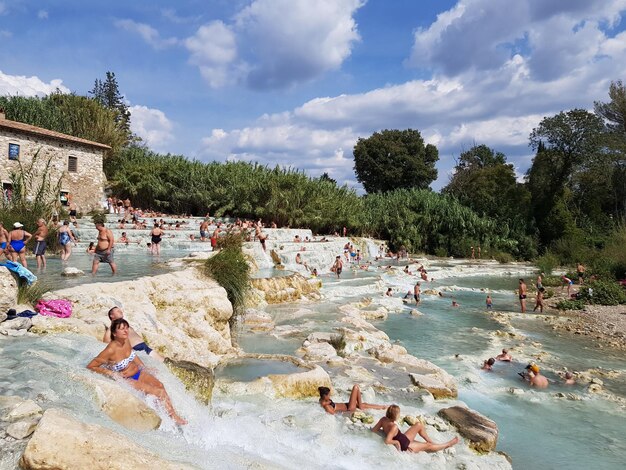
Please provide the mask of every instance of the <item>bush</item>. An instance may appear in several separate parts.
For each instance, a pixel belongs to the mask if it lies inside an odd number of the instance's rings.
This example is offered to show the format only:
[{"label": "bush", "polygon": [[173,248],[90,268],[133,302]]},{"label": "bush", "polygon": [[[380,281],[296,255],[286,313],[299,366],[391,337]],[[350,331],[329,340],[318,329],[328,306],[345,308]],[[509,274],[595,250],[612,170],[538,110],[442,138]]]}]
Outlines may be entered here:
[{"label": "bush", "polygon": [[18,303],[29,304],[34,306],[43,296],[46,293],[51,289],[47,284],[39,282],[29,285],[24,281],[20,280],[18,287]]},{"label": "bush", "polygon": [[[626,303],[626,292],[623,287],[613,280],[607,280],[599,279],[597,280],[591,281],[580,289],[580,294],[581,298],[590,303],[601,305],[617,305]],[[589,292],[591,288],[592,293]]]},{"label": "bush", "polygon": [[449,257],[448,256],[448,253],[446,249],[442,247],[438,248],[437,247],[434,251],[434,255],[438,257],[445,258]]},{"label": "bush", "polygon": [[491,257],[500,263],[509,263],[515,261],[513,256],[511,254],[504,252],[498,251],[491,253]]},{"label": "bush", "polygon": [[544,294],[544,299],[548,299],[554,297],[555,293],[554,289],[545,289]]},{"label": "bush", "polygon": [[549,276],[543,276],[542,279],[542,283],[544,287],[558,287],[562,285],[562,281],[560,277],[560,276],[551,275]]},{"label": "bush", "polygon": [[580,310],[584,309],[585,305],[585,301],[581,300],[561,300],[556,304],[556,308],[560,310]]},{"label": "bush", "polygon": [[559,262],[558,258],[551,252],[547,251],[546,253],[539,257],[535,259],[534,264],[538,267],[539,271],[544,273],[547,275],[551,275],[554,269],[558,266]]},{"label": "bush", "polygon": [[226,290],[229,300],[233,307],[233,315],[230,321],[232,326],[239,315],[243,312],[246,295],[250,285],[249,267],[241,248],[241,242],[238,246],[234,245],[223,249],[205,261],[203,271],[208,276],[212,278],[216,281]]}]

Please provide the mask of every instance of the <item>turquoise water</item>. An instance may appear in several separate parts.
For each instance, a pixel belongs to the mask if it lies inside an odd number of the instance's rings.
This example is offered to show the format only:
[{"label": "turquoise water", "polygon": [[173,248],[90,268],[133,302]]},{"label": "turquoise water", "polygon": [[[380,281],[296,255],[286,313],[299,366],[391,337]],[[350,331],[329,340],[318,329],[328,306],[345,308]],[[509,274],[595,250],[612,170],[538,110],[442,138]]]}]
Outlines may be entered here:
[{"label": "turquoise water", "polygon": [[[498,448],[513,457],[513,468],[590,468],[614,469],[623,468],[623,460],[626,455],[626,442],[623,438],[626,414],[617,404],[595,397],[581,401],[571,401],[553,396],[555,392],[575,393],[586,397],[584,385],[562,386],[557,375],[549,371],[544,373],[552,383],[547,391],[532,391],[516,374],[524,368],[526,362],[518,361],[509,364],[497,363],[492,374],[479,370],[482,360],[499,353],[500,348],[514,346],[518,340],[499,340],[494,344],[489,333],[504,328],[484,311],[485,293],[479,292],[456,291],[453,296],[461,306],[453,309],[449,298],[430,298],[419,307],[424,316],[390,315],[388,320],[376,324],[393,339],[399,340],[412,354],[429,360],[444,368],[459,380],[459,399],[497,422],[500,432]],[[559,336],[539,321],[530,319],[513,319],[512,325],[531,340],[541,343],[540,350],[550,353],[541,366],[557,369],[584,370],[600,366],[621,371],[622,375],[616,379],[603,379],[606,389],[622,397],[626,397],[626,361],[623,354],[597,349],[590,341],[568,335]],[[457,286],[501,289],[508,285],[516,285],[509,279],[469,278],[472,282],[456,279],[449,281]],[[518,311],[519,307],[515,295],[493,294],[494,303],[500,311]],[[513,395],[507,391],[511,386],[525,390],[524,395]],[[477,376],[468,384],[463,378]]]}]

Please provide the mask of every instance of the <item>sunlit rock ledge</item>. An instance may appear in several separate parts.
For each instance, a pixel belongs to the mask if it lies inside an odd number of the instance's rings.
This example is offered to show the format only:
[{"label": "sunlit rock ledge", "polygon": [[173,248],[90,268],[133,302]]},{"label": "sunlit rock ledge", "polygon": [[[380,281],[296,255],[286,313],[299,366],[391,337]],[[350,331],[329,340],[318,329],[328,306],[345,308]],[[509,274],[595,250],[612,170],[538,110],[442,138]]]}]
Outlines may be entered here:
[{"label": "sunlit rock ledge", "polygon": [[72,303],[72,317],[65,319],[40,316],[34,316],[32,332],[46,334],[70,332],[91,336],[99,340],[104,336],[105,326],[109,324],[107,313],[112,306],[121,307],[128,322],[146,341],[150,346],[161,354],[174,360],[189,361],[205,367],[214,367],[223,355],[235,354],[237,350],[232,346],[229,324],[233,311],[225,290],[215,281],[206,277],[196,268],[191,267],[179,271],[127,281],[86,284],[70,288],[49,292],[45,295],[45,299],[69,299]]}]

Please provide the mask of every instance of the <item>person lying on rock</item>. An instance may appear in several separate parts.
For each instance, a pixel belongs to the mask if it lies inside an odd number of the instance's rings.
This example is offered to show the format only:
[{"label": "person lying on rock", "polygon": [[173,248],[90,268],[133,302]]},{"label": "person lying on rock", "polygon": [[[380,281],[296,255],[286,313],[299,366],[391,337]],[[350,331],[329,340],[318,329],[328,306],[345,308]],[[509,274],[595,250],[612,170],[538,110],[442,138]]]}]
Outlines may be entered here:
[{"label": "person lying on rock", "polygon": [[188,424],[185,420],[176,413],[169,397],[162,383],[152,375],[144,369],[144,364],[136,355],[129,342],[130,328],[128,322],[121,317],[111,322],[110,333],[111,340],[102,352],[86,366],[90,370],[114,378],[120,377],[126,380],[134,388],[140,391],[154,396],[162,402],[167,412],[177,424]]},{"label": "person lying on rock", "polygon": [[[400,415],[400,407],[396,405],[390,405],[386,412],[386,416],[380,419],[371,430],[377,433],[382,432],[385,437],[385,443],[389,445],[393,445],[400,451],[419,452],[423,451],[428,452],[436,452],[452,446],[458,443],[459,439],[457,436],[445,443],[437,444],[432,441],[426,432],[423,424],[419,422],[413,425],[403,434],[396,423]],[[426,442],[414,441],[418,433]]]},{"label": "person lying on rock", "polygon": [[369,409],[386,409],[387,405],[379,405],[366,403],[362,402],[362,395],[359,387],[356,383],[352,389],[348,403],[334,403],[330,396],[330,388],[322,386],[323,387],[317,387],[320,395],[319,403],[326,412],[333,415],[338,412],[354,412],[357,408],[362,410]]},{"label": "person lying on rock", "polygon": [[[147,355],[161,362],[165,359],[161,356],[144,342],[141,336],[131,327],[129,327],[129,340],[134,351],[145,351]],[[112,322],[118,319],[124,318],[123,311],[118,307],[113,307],[108,312],[108,316],[111,321]],[[106,343],[111,343],[111,335],[110,328],[105,325],[105,333],[102,341]]]}]

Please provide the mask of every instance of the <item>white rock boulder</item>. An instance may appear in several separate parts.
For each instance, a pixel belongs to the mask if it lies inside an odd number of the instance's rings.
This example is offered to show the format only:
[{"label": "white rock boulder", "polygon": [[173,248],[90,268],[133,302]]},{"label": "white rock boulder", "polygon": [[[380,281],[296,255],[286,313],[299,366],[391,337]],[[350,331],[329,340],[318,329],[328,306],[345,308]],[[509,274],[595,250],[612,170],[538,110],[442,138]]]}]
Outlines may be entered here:
[{"label": "white rock boulder", "polygon": [[42,417],[19,462],[21,468],[25,470],[47,470],[54,469],[63,470],[78,469],[101,470],[158,469],[166,470],[178,470],[193,469],[188,465],[169,461],[135,444],[128,438],[102,426],[81,423],[63,411],[56,409],[48,409]]}]

